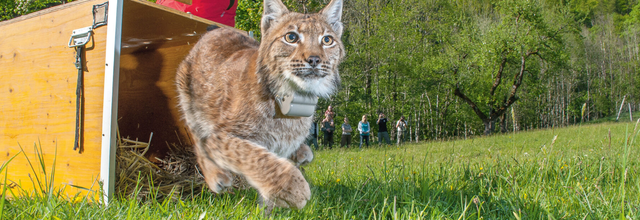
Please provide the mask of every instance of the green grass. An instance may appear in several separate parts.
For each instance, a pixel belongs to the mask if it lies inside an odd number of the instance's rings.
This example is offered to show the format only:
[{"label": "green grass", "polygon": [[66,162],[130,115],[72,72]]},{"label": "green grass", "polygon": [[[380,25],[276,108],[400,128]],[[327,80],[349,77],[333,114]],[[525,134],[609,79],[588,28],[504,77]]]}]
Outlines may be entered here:
[{"label": "green grass", "polygon": [[[340,149],[317,151],[313,162],[305,168],[305,175],[311,185],[312,199],[303,210],[275,209],[271,217],[275,219],[640,219],[639,141],[633,141],[635,123],[605,123],[600,124],[481,137],[471,139],[366,149],[362,151],[355,149]],[[238,190],[233,194],[214,195],[207,192],[188,200],[140,201],[133,198],[118,198],[106,207],[84,198],[65,199],[60,196],[36,196],[5,201],[2,219],[233,219],[261,219],[262,214],[256,203],[257,195],[255,190]]]},{"label": "green grass", "polygon": [[[585,122],[584,124],[597,124],[609,122],[616,122],[617,115],[615,114],[609,116],[590,121]],[[622,111],[618,119],[619,122],[629,122],[631,118],[629,116],[629,112],[627,111]],[[632,112],[632,117],[634,121],[640,118],[640,112]]]}]

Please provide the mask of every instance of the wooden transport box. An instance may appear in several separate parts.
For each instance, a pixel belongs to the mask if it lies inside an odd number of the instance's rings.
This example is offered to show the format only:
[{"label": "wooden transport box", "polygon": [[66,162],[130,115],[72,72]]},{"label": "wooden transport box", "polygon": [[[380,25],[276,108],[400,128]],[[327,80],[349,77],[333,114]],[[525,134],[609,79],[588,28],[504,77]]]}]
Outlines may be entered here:
[{"label": "wooden transport box", "polygon": [[[8,186],[13,188],[17,185],[30,192],[34,187],[32,180],[34,175],[26,156],[34,166],[39,166],[34,145],[41,147],[47,171],[51,171],[51,165],[56,158],[54,186],[58,188],[64,187],[67,195],[86,192],[73,185],[99,191],[99,181],[103,182],[106,195],[113,195],[115,171],[116,130],[118,126],[122,136],[147,142],[152,132],[151,153],[159,154],[167,144],[189,139],[176,107],[177,99],[174,83],[174,77],[178,65],[201,36],[213,22],[146,1],[136,0],[79,0],[0,23],[0,164],[17,155],[8,165]],[[76,60],[76,50],[69,47],[71,36],[74,30],[93,25],[93,6],[108,2],[107,25],[92,30],[92,39],[87,43],[83,58],[83,102],[81,116],[80,149],[74,150],[76,119],[76,90],[79,73],[74,64]],[[44,174],[36,169],[41,180]],[[23,147],[24,155],[18,155]]]}]

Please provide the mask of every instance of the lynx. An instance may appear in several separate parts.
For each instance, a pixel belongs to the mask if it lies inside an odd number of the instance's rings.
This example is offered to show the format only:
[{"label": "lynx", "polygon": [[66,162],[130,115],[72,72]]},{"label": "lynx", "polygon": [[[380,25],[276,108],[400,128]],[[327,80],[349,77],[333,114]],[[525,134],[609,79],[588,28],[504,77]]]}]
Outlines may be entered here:
[{"label": "lynx", "polygon": [[265,0],[261,26],[262,39],[260,43],[232,28],[222,27],[210,31],[201,38],[178,68],[176,80],[181,111],[194,140],[197,159],[209,189],[217,193],[232,185],[233,180],[232,173],[244,176],[249,184],[258,190],[263,205],[303,209],[310,197],[310,187],[298,167],[313,160],[311,149],[303,143],[311,125],[312,117],[286,117],[277,111],[276,98],[290,93],[310,97],[328,97],[336,91],[340,83],[338,66],[345,55],[345,49],[340,39],[343,31],[341,20],[343,0],[333,0],[317,14],[305,14],[290,12],[280,0]]}]

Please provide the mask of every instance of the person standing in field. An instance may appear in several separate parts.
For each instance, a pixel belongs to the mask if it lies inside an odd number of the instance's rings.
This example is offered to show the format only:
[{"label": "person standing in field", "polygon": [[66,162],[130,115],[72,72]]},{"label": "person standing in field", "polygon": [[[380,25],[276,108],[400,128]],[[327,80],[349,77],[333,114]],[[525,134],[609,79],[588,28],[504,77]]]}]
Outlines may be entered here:
[{"label": "person standing in field", "polygon": [[334,141],[333,140],[333,136],[335,129],[334,121],[332,117],[331,116],[327,116],[322,122],[323,126],[322,125],[322,130],[324,135],[323,144],[329,147],[329,149],[331,149]]},{"label": "person standing in field", "polygon": [[309,131],[309,136],[307,137],[306,144],[310,147],[313,145],[311,144],[315,145],[315,148],[313,149],[317,150],[318,148],[318,144],[317,140],[318,136],[318,128],[317,124],[314,119],[314,121],[311,122],[311,127]]},{"label": "person standing in field", "polygon": [[352,139],[352,127],[349,125],[347,116],[344,118],[344,122],[342,125],[342,131],[341,144],[340,142],[341,147],[347,146],[347,148],[350,144]]},{"label": "person standing in field", "polygon": [[406,124],[405,117],[403,116],[401,116],[400,121],[399,119],[395,126],[397,129],[397,145],[399,145],[403,142],[404,142],[406,128]]},{"label": "person standing in field", "polygon": [[379,146],[382,145],[383,140],[386,141],[387,144],[390,145],[390,139],[389,134],[387,128],[387,124],[388,120],[387,119],[383,113],[380,113],[377,121],[378,129],[378,134]]},{"label": "person standing in field", "polygon": [[360,133],[360,143],[359,148],[362,149],[363,140],[366,143],[367,148],[369,145],[370,125],[368,121],[367,120],[367,116],[363,114],[362,119],[358,124],[358,130]]}]

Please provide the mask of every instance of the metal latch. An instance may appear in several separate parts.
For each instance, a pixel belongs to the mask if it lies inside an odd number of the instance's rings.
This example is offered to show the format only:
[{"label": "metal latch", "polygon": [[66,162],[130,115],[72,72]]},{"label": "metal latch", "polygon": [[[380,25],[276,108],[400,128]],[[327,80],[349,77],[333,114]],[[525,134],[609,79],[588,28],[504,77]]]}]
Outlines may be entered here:
[{"label": "metal latch", "polygon": [[76,121],[75,132],[74,151],[78,149],[78,153],[82,153],[84,151],[83,147],[84,139],[84,116],[85,112],[84,93],[84,63],[83,59],[86,50],[85,46],[89,41],[93,42],[92,33],[93,35],[93,30],[101,26],[107,25],[108,7],[108,2],[105,3],[94,5],[92,10],[93,18],[93,24],[90,26],[74,30],[68,43],[69,48],[74,48],[76,52],[75,57],[75,65],[78,71],[76,94]]},{"label": "metal latch", "polygon": [[92,26],[87,26],[89,27],[86,27],[74,30],[68,44],[69,47],[78,47],[83,46],[87,44],[91,38],[92,34]]}]

